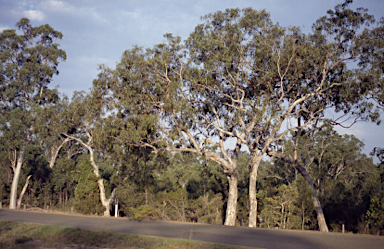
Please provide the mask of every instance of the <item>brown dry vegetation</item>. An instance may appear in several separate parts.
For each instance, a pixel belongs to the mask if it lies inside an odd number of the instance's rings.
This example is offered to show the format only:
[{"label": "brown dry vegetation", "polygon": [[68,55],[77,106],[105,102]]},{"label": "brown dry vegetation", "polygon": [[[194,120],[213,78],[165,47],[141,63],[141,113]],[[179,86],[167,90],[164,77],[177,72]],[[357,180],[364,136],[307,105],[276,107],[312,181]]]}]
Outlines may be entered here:
[{"label": "brown dry vegetation", "polygon": [[115,248],[189,248],[193,249],[198,248],[215,248],[219,249],[240,248],[248,248],[250,247],[230,246],[220,244],[201,242],[189,240],[175,239],[171,239],[138,235],[131,235],[113,232],[97,231],[85,230],[78,228],[73,228],[49,225],[45,225],[10,221],[0,221],[0,248],[8,249],[37,248]]}]

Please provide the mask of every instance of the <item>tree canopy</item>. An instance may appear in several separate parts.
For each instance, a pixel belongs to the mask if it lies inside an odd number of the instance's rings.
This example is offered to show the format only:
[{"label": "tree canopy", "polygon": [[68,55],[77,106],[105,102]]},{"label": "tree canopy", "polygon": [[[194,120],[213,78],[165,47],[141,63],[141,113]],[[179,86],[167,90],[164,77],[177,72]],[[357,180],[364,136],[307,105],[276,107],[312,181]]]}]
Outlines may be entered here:
[{"label": "tree canopy", "polygon": [[[350,9],[352,1],[346,0],[317,20],[308,34],[303,33],[299,27],[284,27],[272,21],[269,13],[248,8],[219,11],[206,15],[185,41],[170,34],[165,34],[165,42],[149,48],[134,46],[123,53],[115,68],[100,65],[98,73],[89,92],[75,92],[71,99],[59,95],[56,89],[48,88],[60,60],[65,60],[65,54],[54,41],[63,36],[48,25],[33,27],[23,18],[17,25],[24,35],[18,35],[13,29],[0,33],[0,76],[1,133],[0,159],[2,176],[0,198],[11,192],[10,207],[13,207],[20,173],[26,180],[24,185],[28,201],[40,198],[45,205],[70,206],[83,213],[112,214],[111,204],[120,203],[122,214],[136,220],[155,219],[242,225],[302,229],[337,230],[340,224],[346,224],[348,229],[361,232],[382,231],[380,200],[383,193],[383,169],[361,152],[364,144],[352,135],[338,135],[335,126],[349,127],[359,121],[373,121],[380,125],[380,115],[383,108],[383,19],[377,22],[364,8]],[[383,151],[376,147],[372,153],[381,159]],[[31,175],[32,190],[26,190]],[[14,175],[11,189],[9,177]]]}]

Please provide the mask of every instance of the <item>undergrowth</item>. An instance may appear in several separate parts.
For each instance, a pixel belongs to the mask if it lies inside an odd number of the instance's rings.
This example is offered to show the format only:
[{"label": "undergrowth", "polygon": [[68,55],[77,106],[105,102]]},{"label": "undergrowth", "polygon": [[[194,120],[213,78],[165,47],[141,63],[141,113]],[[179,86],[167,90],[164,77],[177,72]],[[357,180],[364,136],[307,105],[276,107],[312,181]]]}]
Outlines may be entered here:
[{"label": "undergrowth", "polygon": [[198,248],[226,249],[233,248],[246,248],[248,247],[233,246],[211,243],[179,239],[172,239],[148,236],[123,234],[123,233],[100,231],[96,231],[50,225],[45,225],[11,221],[0,221],[0,248],[3,249],[55,248],[164,248],[189,248],[193,249]]}]

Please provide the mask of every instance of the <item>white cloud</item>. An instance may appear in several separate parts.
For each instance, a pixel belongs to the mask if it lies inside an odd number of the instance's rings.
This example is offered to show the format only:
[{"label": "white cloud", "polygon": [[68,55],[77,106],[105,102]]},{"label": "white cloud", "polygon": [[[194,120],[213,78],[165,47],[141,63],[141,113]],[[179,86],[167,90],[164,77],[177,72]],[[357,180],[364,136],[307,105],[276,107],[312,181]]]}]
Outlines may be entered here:
[{"label": "white cloud", "polygon": [[106,22],[106,20],[98,13],[93,8],[89,7],[81,7],[75,6],[65,2],[57,0],[49,0],[39,5],[43,8],[50,12],[62,13],[68,15],[85,16],[89,16],[93,18],[95,20],[102,22]]},{"label": "white cloud", "polygon": [[43,21],[45,17],[43,12],[42,12],[38,10],[28,10],[23,12],[24,16],[25,16],[31,20]]},{"label": "white cloud", "polygon": [[0,32],[3,32],[4,30],[11,29],[10,27],[6,26],[4,26],[0,25]]},{"label": "white cloud", "polygon": [[140,17],[140,13],[137,11],[120,11],[120,15],[128,18],[134,19],[138,19]]},{"label": "white cloud", "polygon": [[55,0],[50,0],[45,3],[44,4],[43,6],[48,9],[55,12],[56,12],[75,13],[79,11],[74,7],[64,2]]}]

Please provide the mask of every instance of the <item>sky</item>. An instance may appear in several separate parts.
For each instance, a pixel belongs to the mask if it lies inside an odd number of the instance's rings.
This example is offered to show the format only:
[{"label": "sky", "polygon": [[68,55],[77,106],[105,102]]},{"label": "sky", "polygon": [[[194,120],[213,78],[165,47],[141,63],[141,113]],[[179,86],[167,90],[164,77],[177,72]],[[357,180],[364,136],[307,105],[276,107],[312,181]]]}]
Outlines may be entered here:
[{"label": "sky", "polygon": [[[15,24],[23,17],[29,18],[33,26],[48,24],[55,29],[63,33],[63,39],[58,41],[61,48],[67,52],[67,60],[59,65],[60,74],[53,79],[51,87],[59,86],[59,91],[70,96],[76,91],[87,91],[91,86],[98,73],[98,65],[103,64],[113,68],[120,59],[123,52],[134,45],[138,45],[146,48],[165,41],[164,34],[169,33],[179,36],[183,39],[187,39],[189,35],[201,21],[201,16],[230,8],[241,8],[251,7],[257,10],[265,10],[270,13],[272,22],[277,22],[282,26],[300,26],[305,33],[310,32],[312,24],[320,17],[326,15],[326,11],[343,2],[343,0],[202,0],[191,1],[187,0],[109,0],[0,0],[0,32],[6,29],[16,29]],[[353,134],[366,144],[364,151],[367,155],[375,147],[384,147],[384,124],[380,126],[365,122],[355,124],[351,129],[336,128],[339,133]],[[377,20],[384,16],[384,0],[355,0],[352,5],[353,9],[360,7],[368,8],[370,14],[374,15]]]}]

